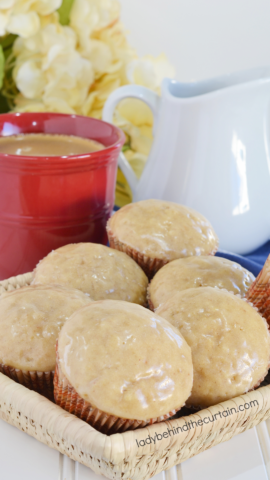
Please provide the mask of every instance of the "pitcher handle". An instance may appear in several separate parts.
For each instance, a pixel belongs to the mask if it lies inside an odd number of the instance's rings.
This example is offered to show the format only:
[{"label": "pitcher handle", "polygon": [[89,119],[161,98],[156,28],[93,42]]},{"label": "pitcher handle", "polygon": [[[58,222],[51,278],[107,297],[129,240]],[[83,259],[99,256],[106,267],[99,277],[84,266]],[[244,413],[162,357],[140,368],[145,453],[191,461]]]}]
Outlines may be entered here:
[{"label": "pitcher handle", "polygon": [[[159,107],[160,97],[156,93],[149,89],[145,87],[136,85],[128,85],[119,88],[112,93],[108,98],[104,106],[102,119],[107,122],[112,123],[113,119],[113,114],[116,107],[118,103],[122,100],[126,98],[136,98],[145,102],[150,108],[154,116],[154,120],[153,131],[155,131],[155,125],[157,120]],[[133,195],[134,196],[136,190],[139,182],[129,163],[123,153],[120,153],[118,164],[120,168],[125,176],[130,187]]]}]

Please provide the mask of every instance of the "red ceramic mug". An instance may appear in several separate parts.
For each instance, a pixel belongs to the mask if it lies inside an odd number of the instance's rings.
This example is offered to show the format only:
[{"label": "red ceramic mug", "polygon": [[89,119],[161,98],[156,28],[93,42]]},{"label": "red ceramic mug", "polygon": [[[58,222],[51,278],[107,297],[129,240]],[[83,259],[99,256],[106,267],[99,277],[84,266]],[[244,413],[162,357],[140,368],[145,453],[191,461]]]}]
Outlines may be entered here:
[{"label": "red ceramic mug", "polygon": [[73,135],[95,140],[103,144],[105,149],[89,153],[64,157],[49,157],[19,156],[0,153],[0,280],[33,270],[37,263],[52,250],[70,243],[84,242],[107,243],[105,226],[113,208],[118,156],[125,139],[123,132],[113,125],[92,118],[73,115],[50,113],[14,113],[0,115],[0,137],[22,133],[40,133]]}]

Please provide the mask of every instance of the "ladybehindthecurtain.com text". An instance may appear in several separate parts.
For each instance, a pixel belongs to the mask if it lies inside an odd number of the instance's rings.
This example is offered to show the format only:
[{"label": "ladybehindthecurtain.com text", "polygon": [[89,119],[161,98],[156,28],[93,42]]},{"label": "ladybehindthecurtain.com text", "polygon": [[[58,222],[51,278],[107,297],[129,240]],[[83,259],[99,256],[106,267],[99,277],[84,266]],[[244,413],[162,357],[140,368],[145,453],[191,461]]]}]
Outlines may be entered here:
[{"label": "ladybehindthecurtain.com text", "polygon": [[222,419],[223,417],[227,417],[231,415],[248,409],[259,405],[258,401],[254,400],[238,407],[238,411],[236,408],[233,408],[217,412],[215,415],[205,417],[197,421],[193,421],[187,422],[181,427],[171,428],[172,429],[167,428],[167,431],[159,434],[155,433],[153,437],[149,435],[145,440],[136,441],[138,447],[140,446],[142,447],[148,444],[155,443],[163,438],[167,438],[171,436],[179,434],[179,432],[184,432],[190,430],[195,427],[200,427],[206,424],[211,423],[217,421],[218,417]]}]

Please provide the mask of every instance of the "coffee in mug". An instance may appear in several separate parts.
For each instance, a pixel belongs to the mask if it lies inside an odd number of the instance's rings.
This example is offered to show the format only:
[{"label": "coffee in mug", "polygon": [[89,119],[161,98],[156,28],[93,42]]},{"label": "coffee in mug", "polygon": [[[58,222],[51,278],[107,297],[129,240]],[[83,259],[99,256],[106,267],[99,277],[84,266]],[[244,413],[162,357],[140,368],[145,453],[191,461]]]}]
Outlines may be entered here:
[{"label": "coffee in mug", "polygon": [[27,134],[22,134],[0,137],[0,153],[5,153],[10,155],[31,156],[65,156],[85,154],[101,150],[105,148],[102,144],[97,141],[72,135],[37,133],[25,133]]}]

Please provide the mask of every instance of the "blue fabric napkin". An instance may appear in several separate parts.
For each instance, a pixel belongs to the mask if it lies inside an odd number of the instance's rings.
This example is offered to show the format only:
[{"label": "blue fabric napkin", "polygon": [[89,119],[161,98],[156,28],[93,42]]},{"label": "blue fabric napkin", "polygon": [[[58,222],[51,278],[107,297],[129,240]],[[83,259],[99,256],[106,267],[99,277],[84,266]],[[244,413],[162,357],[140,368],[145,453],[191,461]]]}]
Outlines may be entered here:
[{"label": "blue fabric napkin", "polygon": [[255,251],[247,255],[243,256],[224,251],[218,251],[216,255],[222,257],[227,258],[240,264],[245,268],[250,271],[256,276],[258,275],[264,264],[267,258],[270,253],[270,240],[263,245]]},{"label": "blue fabric napkin", "polygon": [[270,241],[268,241],[258,249],[250,254],[245,256],[247,258],[250,260],[255,262],[262,266],[263,266],[267,258],[270,253]]}]

